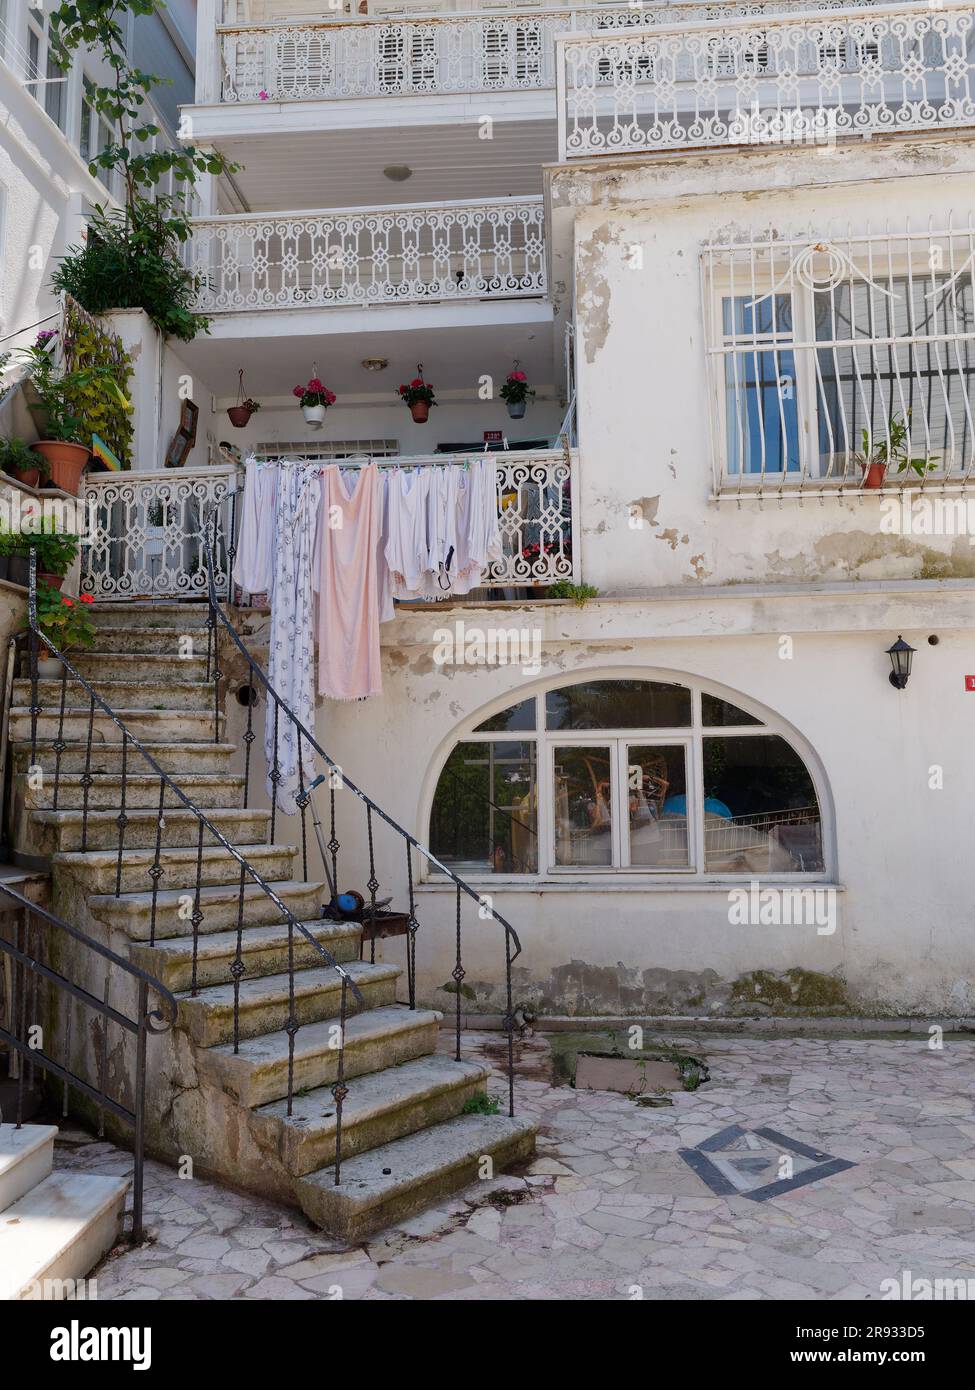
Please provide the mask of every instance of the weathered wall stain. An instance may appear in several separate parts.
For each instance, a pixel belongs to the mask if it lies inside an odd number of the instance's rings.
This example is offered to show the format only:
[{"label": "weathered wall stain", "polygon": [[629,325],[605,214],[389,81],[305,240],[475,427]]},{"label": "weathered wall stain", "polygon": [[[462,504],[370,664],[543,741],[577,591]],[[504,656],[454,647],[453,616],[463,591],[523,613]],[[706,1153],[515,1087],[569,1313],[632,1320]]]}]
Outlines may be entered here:
[{"label": "weathered wall stain", "polygon": [[615,243],[618,235],[607,222],[595,229],[589,238],[579,243],[576,254],[576,314],[577,330],[583,344],[587,364],[592,365],[604,345],[609,332],[611,295],[606,265],[607,252]]}]

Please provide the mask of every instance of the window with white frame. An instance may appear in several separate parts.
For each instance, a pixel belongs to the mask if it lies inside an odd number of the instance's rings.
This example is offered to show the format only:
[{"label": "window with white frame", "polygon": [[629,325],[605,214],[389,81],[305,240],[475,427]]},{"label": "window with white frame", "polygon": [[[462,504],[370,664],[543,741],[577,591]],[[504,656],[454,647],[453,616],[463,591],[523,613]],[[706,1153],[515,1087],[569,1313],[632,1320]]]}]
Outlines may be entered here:
[{"label": "window with white frame", "polygon": [[29,6],[27,10],[26,21],[26,62],[25,87],[43,106],[46,112],[59,128],[63,130],[66,113],[65,106],[65,73],[54,61],[51,55],[47,27],[47,17],[40,7]]},{"label": "window with white frame", "polygon": [[825,868],[820,800],[812,774],[798,751],[767,714],[759,715],[701,687],[649,679],[593,679],[544,691],[507,707],[461,734],[440,771],[431,809],[429,844],[444,865],[462,874],[581,878],[611,874],[681,876],[822,874]]},{"label": "window with white frame", "polygon": [[861,484],[871,461],[882,461],[886,482],[902,486],[966,475],[975,464],[975,229],[961,231],[884,233],[796,239],[767,236],[760,240],[708,245],[703,254],[715,466],[717,486],[745,487],[768,479],[786,485],[810,481]]},{"label": "window with white frame", "polygon": [[[94,83],[85,75],[82,86],[82,102],[80,132],[80,155],[88,163],[94,162],[102,152],[114,143],[114,134],[111,124],[96,109],[94,94]],[[115,181],[111,170],[99,168],[96,173],[99,180],[111,193]]]}]

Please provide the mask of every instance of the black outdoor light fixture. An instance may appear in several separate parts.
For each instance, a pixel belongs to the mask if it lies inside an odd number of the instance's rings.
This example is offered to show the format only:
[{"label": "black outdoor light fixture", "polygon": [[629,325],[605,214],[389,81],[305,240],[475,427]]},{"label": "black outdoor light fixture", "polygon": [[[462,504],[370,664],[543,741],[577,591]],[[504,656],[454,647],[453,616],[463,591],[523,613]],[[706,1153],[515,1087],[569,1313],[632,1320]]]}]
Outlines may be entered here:
[{"label": "black outdoor light fixture", "polygon": [[911,670],[912,659],[915,651],[899,634],[897,640],[887,649],[887,653],[890,657],[892,668],[889,678],[891,684],[898,690],[903,690],[907,685]]}]

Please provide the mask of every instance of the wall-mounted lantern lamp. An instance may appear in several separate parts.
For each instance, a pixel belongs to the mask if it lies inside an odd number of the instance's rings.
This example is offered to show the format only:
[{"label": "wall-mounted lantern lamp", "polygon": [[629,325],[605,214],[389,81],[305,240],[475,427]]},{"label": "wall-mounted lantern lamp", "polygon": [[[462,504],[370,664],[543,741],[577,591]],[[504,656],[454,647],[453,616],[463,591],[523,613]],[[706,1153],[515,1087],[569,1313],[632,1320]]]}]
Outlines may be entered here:
[{"label": "wall-mounted lantern lamp", "polygon": [[890,657],[892,668],[889,678],[891,684],[898,690],[903,690],[907,685],[911,670],[912,660],[915,650],[899,634],[896,641],[887,649],[887,653]]}]

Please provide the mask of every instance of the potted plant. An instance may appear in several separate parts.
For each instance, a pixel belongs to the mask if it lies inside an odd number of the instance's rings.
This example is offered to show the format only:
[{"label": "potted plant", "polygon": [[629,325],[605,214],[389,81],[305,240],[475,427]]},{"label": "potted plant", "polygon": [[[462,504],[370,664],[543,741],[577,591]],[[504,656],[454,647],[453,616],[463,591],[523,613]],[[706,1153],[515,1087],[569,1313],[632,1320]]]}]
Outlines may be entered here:
[{"label": "potted plant", "polygon": [[[38,584],[36,609],[41,638],[38,647],[38,675],[46,679],[60,679],[63,666],[55,651],[65,655],[78,648],[88,649],[93,645],[97,630],[87,611],[93,600],[89,594],[76,599],[62,594],[48,584]],[[46,637],[50,643],[49,647],[43,642]],[[24,626],[29,628],[29,623],[25,621]]]},{"label": "potted plant", "polygon": [[422,365],[418,369],[418,376],[411,381],[409,385],[401,384],[398,389],[399,396],[409,407],[413,421],[417,423],[425,423],[428,419],[430,407],[438,404],[435,400],[433,387],[424,381],[422,374]]},{"label": "potted plant", "polygon": [[909,457],[909,425],[911,413],[908,409],[905,421],[893,414],[888,421],[886,440],[871,442],[869,429],[863,428],[861,435],[861,450],[856,456],[863,474],[862,486],[866,489],[879,489],[883,487],[888,469],[892,464],[900,475],[909,469],[920,477],[937,466],[926,457]]},{"label": "potted plant", "polygon": [[12,437],[0,440],[0,469],[20,482],[32,488],[38,487],[42,478],[46,480],[49,474],[49,468],[47,460],[19,438]]},{"label": "potted plant", "polygon": [[56,590],[60,590],[65,576],[78,554],[79,536],[58,531],[55,519],[41,517],[39,527],[24,534],[22,538],[28,558],[31,549],[37,552],[37,570],[38,582],[43,581]]},{"label": "potted plant", "polygon": [[336,395],[323,384],[317,376],[310,379],[306,386],[296,386],[293,390],[294,396],[298,397],[304,418],[307,423],[320,427],[325,417],[325,412],[336,400]]},{"label": "potted plant", "polygon": [[90,456],[90,449],[84,441],[91,434],[75,403],[100,380],[122,396],[109,368],[100,366],[71,371],[60,370],[49,355],[46,345],[36,344],[27,354],[27,373],[35,399],[31,407],[37,421],[41,439],[31,446],[38,456],[45,459],[49,467],[50,485],[76,496],[81,478]]},{"label": "potted plant", "polygon": [[528,399],[535,397],[535,391],[528,387],[526,374],[517,368],[519,363],[515,362],[513,369],[508,375],[500,390],[500,396],[505,401],[510,418],[515,419],[523,418],[526,411]]},{"label": "potted plant", "polygon": [[228,408],[227,413],[231,423],[236,428],[245,428],[252,415],[261,409],[260,403],[249,397],[244,397],[243,380],[243,371],[242,368],[239,372],[239,381],[236,405]]}]

